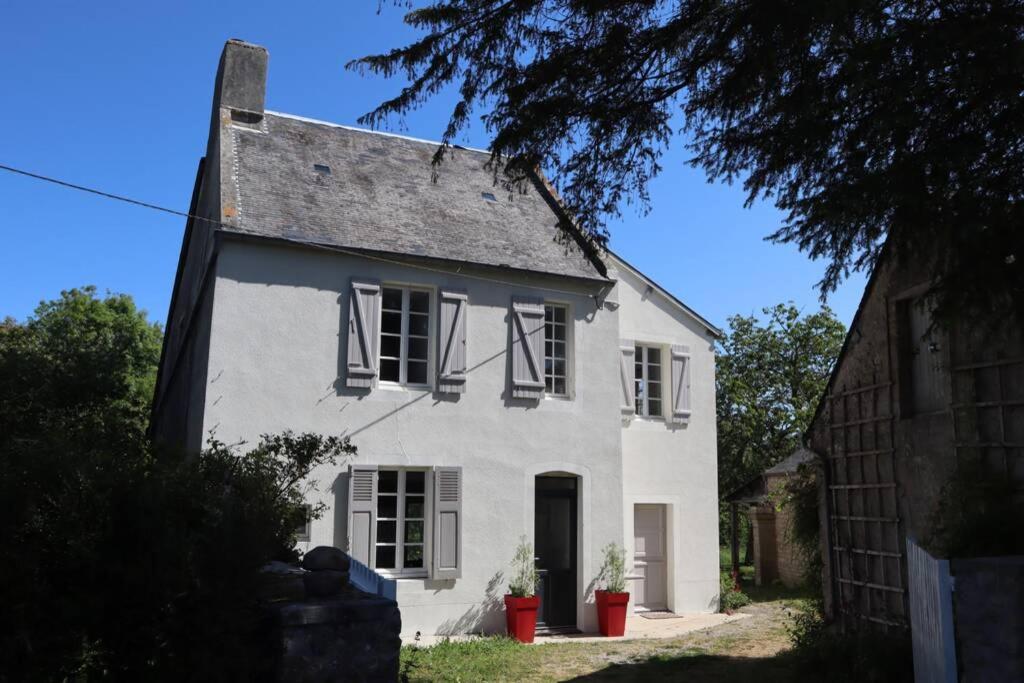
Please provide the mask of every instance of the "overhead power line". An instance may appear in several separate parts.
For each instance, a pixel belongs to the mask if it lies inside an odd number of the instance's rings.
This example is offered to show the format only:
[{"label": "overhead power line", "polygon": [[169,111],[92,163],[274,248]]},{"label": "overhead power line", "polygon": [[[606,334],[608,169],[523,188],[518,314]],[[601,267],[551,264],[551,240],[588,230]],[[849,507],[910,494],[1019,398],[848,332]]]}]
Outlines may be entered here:
[{"label": "overhead power line", "polygon": [[89,193],[99,196],[158,211],[181,217],[190,218],[220,225],[220,222],[200,216],[164,207],[158,205],[111,193],[36,173],[3,164],[0,164],[0,169],[13,173],[72,189]]}]

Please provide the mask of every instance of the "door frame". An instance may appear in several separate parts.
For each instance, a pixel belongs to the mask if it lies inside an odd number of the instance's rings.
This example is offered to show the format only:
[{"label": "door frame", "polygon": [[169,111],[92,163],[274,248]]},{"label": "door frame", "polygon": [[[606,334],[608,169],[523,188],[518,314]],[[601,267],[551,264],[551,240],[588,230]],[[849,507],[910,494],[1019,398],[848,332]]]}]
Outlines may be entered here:
[{"label": "door frame", "polygon": [[[676,558],[676,529],[683,528],[678,517],[682,508],[680,496],[661,496],[646,495],[642,496],[624,496],[624,535],[627,559],[630,564],[627,570],[627,577],[632,575],[632,563],[635,556],[635,505],[662,505],[664,509],[666,596],[666,610],[677,613],[675,590]],[[635,591],[630,585],[632,581],[627,581],[627,589],[631,592],[629,608],[630,613],[636,613],[634,598]]]},{"label": "door frame", "polygon": [[589,468],[580,464],[560,461],[533,464],[525,468],[524,477],[524,505],[523,528],[530,542],[535,544],[535,527],[536,477],[548,475],[568,475],[577,477],[577,525],[576,628],[583,632],[597,631],[596,609],[591,602],[589,612],[587,608],[586,593],[589,577],[593,576],[591,557],[591,541],[590,537],[591,521],[591,474]]},{"label": "door frame", "polygon": [[[661,538],[661,556],[657,561],[661,566],[661,577],[663,581],[662,592],[664,596],[664,602],[653,608],[645,604],[642,609],[638,603],[634,602],[634,611],[659,611],[668,609],[668,562],[669,558],[668,549],[668,510],[666,505],[655,503],[637,503],[633,505],[634,527],[633,537],[635,545],[636,534],[636,517],[639,506],[655,510],[658,514],[658,526],[657,531]],[[644,572],[645,579],[651,576],[650,570],[651,562],[647,561],[648,570]],[[635,570],[637,561],[634,547],[633,561]],[[640,583],[639,577],[635,582]]]}]

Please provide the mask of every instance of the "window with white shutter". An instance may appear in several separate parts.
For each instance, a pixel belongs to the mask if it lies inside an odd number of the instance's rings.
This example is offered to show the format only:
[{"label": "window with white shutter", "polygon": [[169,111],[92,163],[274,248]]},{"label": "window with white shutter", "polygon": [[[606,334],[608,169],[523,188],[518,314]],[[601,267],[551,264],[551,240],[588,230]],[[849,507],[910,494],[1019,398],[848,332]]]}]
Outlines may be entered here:
[{"label": "window with white shutter", "polygon": [[430,291],[422,289],[386,286],[381,289],[380,353],[380,381],[413,386],[426,386],[429,382],[428,372],[430,339]]},{"label": "window with white shutter", "polygon": [[438,377],[437,391],[447,393],[463,393],[466,387],[467,373],[466,329],[468,312],[468,296],[464,291],[448,290],[441,290],[439,318]]},{"label": "window with white shutter", "polygon": [[674,424],[682,425],[688,423],[691,415],[691,359],[689,347],[680,345],[672,345],[671,350],[671,408],[670,421]]},{"label": "window with white shutter", "polygon": [[545,311],[543,300],[524,297],[513,297],[510,319],[510,352],[512,364],[512,395],[517,398],[539,399],[545,390],[545,380],[542,366],[544,333],[545,329]]},{"label": "window with white shutter", "polygon": [[462,551],[462,467],[437,467],[434,471],[434,530],[433,569],[432,578],[437,579],[455,579],[461,577]]},{"label": "window with white shutter", "polygon": [[545,393],[551,396],[564,397],[568,396],[568,369],[569,365],[568,322],[568,307],[563,305],[545,304],[544,309],[544,371]]},{"label": "window with white shutter", "polygon": [[636,412],[634,370],[635,347],[632,340],[621,340],[619,357],[621,390],[621,409],[624,415],[630,415]]},{"label": "window with white shutter", "polygon": [[350,387],[363,388],[371,387],[377,374],[378,314],[380,306],[380,285],[374,281],[353,280],[350,287],[349,306],[349,327],[347,337],[347,366],[346,385]]},{"label": "window with white shutter", "polygon": [[358,561],[369,567],[373,568],[376,525],[375,521],[376,507],[377,467],[372,465],[351,465],[349,476],[348,519],[349,554]]},{"label": "window with white shutter", "polygon": [[636,345],[634,354],[635,412],[637,416],[658,418],[663,417],[663,396],[662,349],[656,346],[642,345]]},{"label": "window with white shutter", "polygon": [[406,576],[427,576],[427,528],[429,500],[427,484],[428,471],[415,469],[390,469],[380,468],[377,473],[376,524],[374,568],[382,574]]}]

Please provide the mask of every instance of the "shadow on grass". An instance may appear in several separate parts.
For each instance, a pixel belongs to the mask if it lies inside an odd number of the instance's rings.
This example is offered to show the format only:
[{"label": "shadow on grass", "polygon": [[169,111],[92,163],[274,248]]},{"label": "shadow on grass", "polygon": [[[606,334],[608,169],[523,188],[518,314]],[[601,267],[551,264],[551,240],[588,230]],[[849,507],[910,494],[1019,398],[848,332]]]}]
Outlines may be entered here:
[{"label": "shadow on grass", "polygon": [[575,681],[685,681],[689,683],[701,683],[706,682],[771,683],[801,680],[790,658],[783,655],[771,657],[737,657],[709,655],[698,650],[670,655],[657,655],[644,660],[614,664],[595,672],[566,680]]}]

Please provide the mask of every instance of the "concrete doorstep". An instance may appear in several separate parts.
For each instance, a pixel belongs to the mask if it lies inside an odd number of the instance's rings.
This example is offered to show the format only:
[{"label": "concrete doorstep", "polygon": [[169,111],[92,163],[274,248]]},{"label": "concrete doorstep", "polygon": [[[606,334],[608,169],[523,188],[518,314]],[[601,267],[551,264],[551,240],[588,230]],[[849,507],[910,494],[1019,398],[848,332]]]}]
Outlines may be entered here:
[{"label": "concrete doorstep", "polygon": [[[600,642],[609,642],[648,639],[670,639],[692,632],[716,627],[728,623],[748,618],[752,615],[738,612],[730,615],[719,613],[709,614],[705,613],[685,614],[677,618],[657,619],[649,619],[638,616],[627,617],[625,635],[620,637],[605,637],[598,634],[572,634],[538,635],[535,639],[534,645],[573,642],[577,643]],[[462,642],[485,637],[477,634],[447,636],[435,635],[422,635],[418,642],[419,646],[428,647],[444,641]],[[416,644],[415,634],[402,634],[403,645]]]}]

